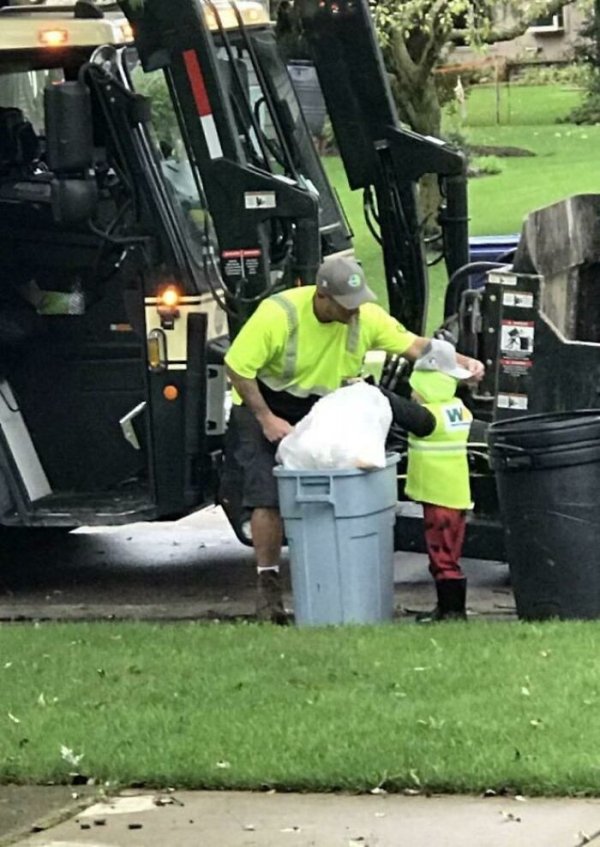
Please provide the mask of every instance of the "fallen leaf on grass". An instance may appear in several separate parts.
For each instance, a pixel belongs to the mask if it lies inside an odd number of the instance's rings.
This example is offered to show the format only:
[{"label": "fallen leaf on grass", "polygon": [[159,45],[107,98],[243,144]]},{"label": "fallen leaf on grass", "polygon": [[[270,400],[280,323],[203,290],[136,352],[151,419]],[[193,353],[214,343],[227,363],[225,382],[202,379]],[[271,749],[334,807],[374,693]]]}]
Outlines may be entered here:
[{"label": "fallen leaf on grass", "polygon": [[83,757],[84,753],[77,754],[70,748],[61,744],[60,751],[61,758],[69,764],[75,766],[79,764]]},{"label": "fallen leaf on grass", "polygon": [[20,719],[10,712],[8,712],[8,717],[12,722],[16,724],[20,724]]}]

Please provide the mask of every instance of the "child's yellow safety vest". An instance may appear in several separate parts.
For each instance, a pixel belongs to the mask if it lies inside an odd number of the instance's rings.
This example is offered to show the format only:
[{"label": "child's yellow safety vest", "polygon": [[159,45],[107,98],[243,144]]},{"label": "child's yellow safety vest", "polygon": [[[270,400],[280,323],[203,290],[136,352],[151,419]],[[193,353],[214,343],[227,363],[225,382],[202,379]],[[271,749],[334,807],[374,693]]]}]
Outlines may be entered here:
[{"label": "child's yellow safety vest", "polygon": [[409,434],[409,443],[407,481],[405,489],[406,494],[416,501],[457,509],[467,509],[472,507],[467,456],[467,445],[472,417],[470,412],[459,399],[454,398],[450,401],[439,403],[424,403],[425,408],[429,409],[436,419],[436,428],[430,436],[420,438]]}]

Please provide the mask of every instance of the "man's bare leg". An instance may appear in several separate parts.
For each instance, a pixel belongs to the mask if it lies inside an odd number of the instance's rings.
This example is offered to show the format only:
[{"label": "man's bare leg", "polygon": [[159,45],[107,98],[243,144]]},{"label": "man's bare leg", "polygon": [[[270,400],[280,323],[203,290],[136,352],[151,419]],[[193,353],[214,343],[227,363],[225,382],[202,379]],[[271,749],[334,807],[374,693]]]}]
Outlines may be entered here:
[{"label": "man's bare leg", "polygon": [[283,605],[280,581],[279,569],[283,536],[283,523],[278,510],[271,508],[257,508],[252,511],[251,522],[252,536],[256,560],[258,576],[257,607],[257,619],[263,621],[268,621],[280,624],[288,622]]},{"label": "man's bare leg", "polygon": [[252,539],[256,558],[257,567],[262,568],[279,567],[283,536],[283,525],[279,510],[272,508],[256,508],[252,511],[251,522]]}]

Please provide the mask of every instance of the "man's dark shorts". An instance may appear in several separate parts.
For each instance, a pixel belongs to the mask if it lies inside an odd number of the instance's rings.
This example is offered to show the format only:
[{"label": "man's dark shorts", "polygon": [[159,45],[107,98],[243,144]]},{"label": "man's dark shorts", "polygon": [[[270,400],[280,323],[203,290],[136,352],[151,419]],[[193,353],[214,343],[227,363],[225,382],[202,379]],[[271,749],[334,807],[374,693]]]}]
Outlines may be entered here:
[{"label": "man's dark shorts", "polygon": [[231,411],[230,428],[233,424],[235,432],[234,458],[243,470],[243,506],[249,509],[260,508],[278,508],[278,492],[276,479],[273,475],[277,445],[269,442],[264,436],[261,426],[252,412],[246,406],[234,406]]}]

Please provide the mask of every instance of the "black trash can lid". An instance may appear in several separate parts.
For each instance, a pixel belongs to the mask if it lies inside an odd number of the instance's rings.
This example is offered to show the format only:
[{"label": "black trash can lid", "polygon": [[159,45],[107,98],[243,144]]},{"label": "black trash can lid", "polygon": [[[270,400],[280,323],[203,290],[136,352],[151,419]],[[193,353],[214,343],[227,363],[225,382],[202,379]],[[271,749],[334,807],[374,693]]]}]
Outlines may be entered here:
[{"label": "black trash can lid", "polygon": [[544,413],[513,418],[493,423],[488,429],[488,441],[492,449],[507,444],[525,448],[537,448],[557,446],[579,442],[600,441],[600,409],[587,409],[562,412]]}]

